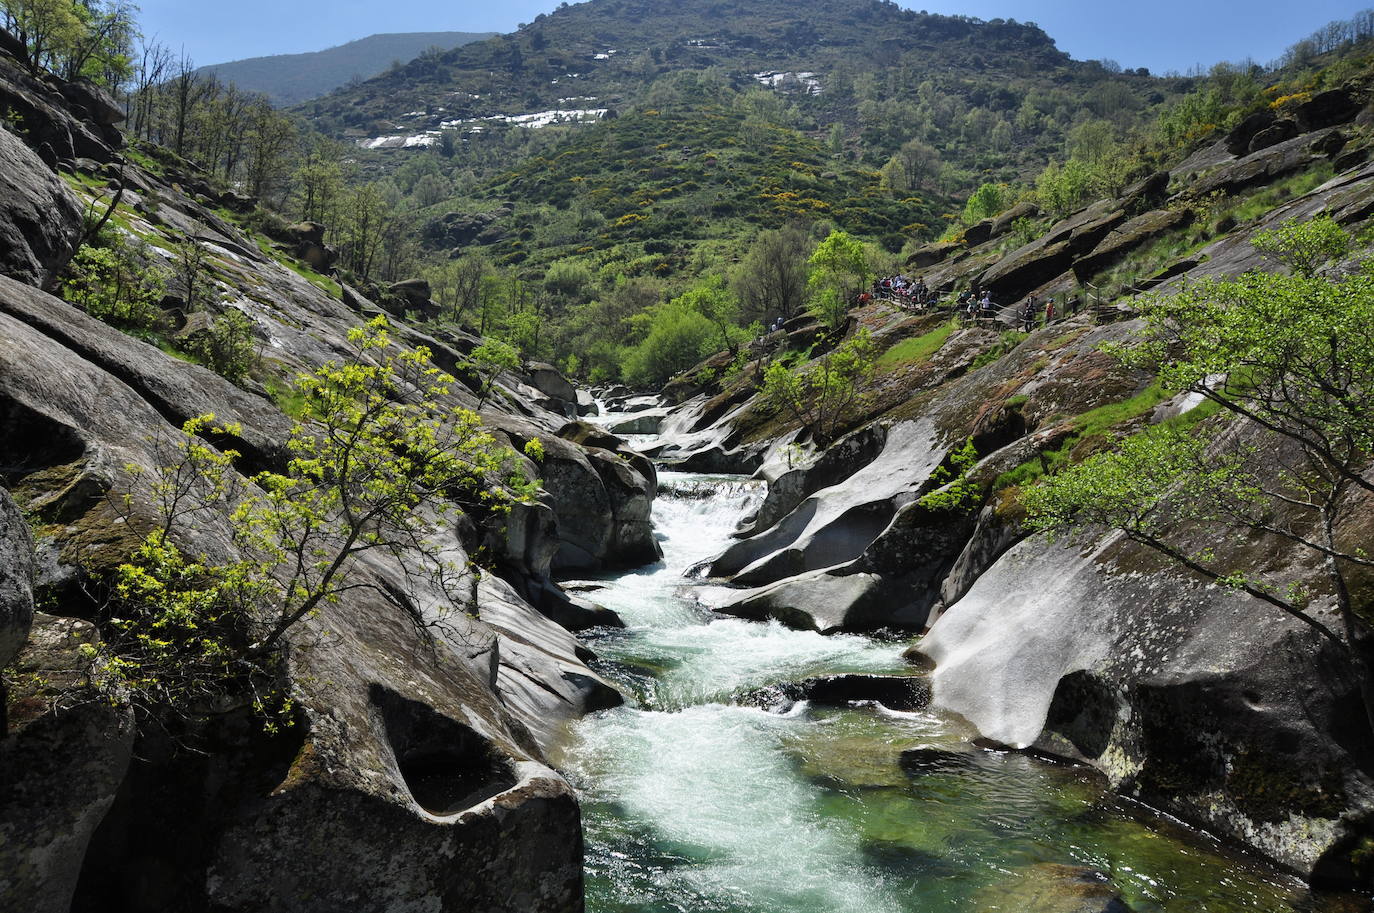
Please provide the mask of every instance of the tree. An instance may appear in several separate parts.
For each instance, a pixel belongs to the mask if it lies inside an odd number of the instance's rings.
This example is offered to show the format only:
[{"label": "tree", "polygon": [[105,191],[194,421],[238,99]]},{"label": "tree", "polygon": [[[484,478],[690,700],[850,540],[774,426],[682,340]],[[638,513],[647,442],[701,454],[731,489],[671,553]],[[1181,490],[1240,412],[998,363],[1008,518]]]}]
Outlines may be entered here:
[{"label": "tree", "polygon": [[207,367],[234,383],[243,382],[258,360],[258,347],[252,320],[237,308],[229,308],[212,322],[209,328],[191,339],[187,345],[187,350],[202,360]]},{"label": "tree", "polygon": [[83,244],[66,268],[60,287],[62,297],[98,319],[124,330],[137,332],[158,329],[166,320],[160,309],[166,288],[167,271],[148,263],[154,257],[143,242],[128,238],[117,232],[105,231],[98,234],[90,244]]},{"label": "tree", "polygon": [[791,416],[809,432],[819,448],[829,447],[850,417],[851,409],[866,396],[876,363],[876,347],[865,329],[829,354],[808,365],[793,369],[776,362],[767,367],[761,394],[765,402]]},{"label": "tree", "polygon": [[85,24],[78,12],[78,5],[69,0],[0,0],[0,9],[4,14],[5,25],[26,48],[29,68],[35,73],[42,69],[57,70],[86,34]]},{"label": "tree", "polygon": [[68,46],[66,57],[60,64],[60,75],[69,81],[84,77],[116,90],[133,74],[133,42],[136,32],[136,7],[120,0],[102,5],[84,0],[74,8],[84,27]]},{"label": "tree", "polygon": [[[218,450],[205,441],[241,433],[207,415],[188,422],[173,446],[176,459],[150,480],[159,522],[113,577],[112,598],[102,624],[108,638],[96,651],[107,684],[149,711],[195,713],[245,693],[269,716],[285,698],[272,693],[272,669],[283,638],[307,617],[325,610],[353,590],[371,589],[419,627],[443,623],[422,607],[436,593],[444,594],[447,612],[468,608],[472,570],[453,562],[441,531],[459,510],[484,518],[532,497],[531,485],[509,471],[509,450],[498,447],[475,413],[452,405],[448,391],[453,379],[432,367],[428,350],[397,351],[391,344],[384,318],[350,332],[353,353],[346,361],[329,363],[297,382],[305,413],[287,442],[291,458],[283,472],[263,472],[246,481],[234,471],[235,452]],[[231,516],[224,528],[238,557],[226,562],[185,551],[190,533],[213,516],[219,522]],[[359,564],[369,554],[389,555],[405,577],[404,590],[382,585]]]},{"label": "tree", "polygon": [[734,356],[738,350],[741,333],[738,323],[740,311],[739,302],[720,277],[708,277],[695,284],[676,300],[683,306],[695,310],[711,321],[719,334],[722,348]]},{"label": "tree", "polygon": [[182,288],[184,300],[184,308],[187,313],[194,312],[206,303],[203,299],[213,294],[214,282],[207,274],[206,251],[204,245],[194,237],[187,235],[175,244],[175,276]]},{"label": "tree", "polygon": [[633,383],[649,386],[662,384],[675,375],[691,368],[715,351],[711,341],[715,334],[715,329],[711,322],[697,310],[676,299],[654,307],[643,315],[650,327],[647,337],[627,356],[624,371],[627,379]]},{"label": "tree", "polygon": [[316,139],[307,146],[295,174],[301,217],[304,221],[327,222],[333,213],[344,187],[343,172],[340,164],[341,152],[330,142]]},{"label": "tree", "polygon": [[488,339],[471,353],[469,361],[479,378],[479,407],[486,402],[501,372],[518,368],[521,360],[517,351],[509,345],[497,339]]},{"label": "tree", "polygon": [[904,143],[882,168],[882,175],[885,186],[896,193],[909,194],[917,191],[939,173],[940,165],[940,157],[934,148],[918,139],[912,139]]},{"label": "tree", "polygon": [[768,323],[776,315],[788,320],[805,305],[808,272],[807,253],[810,243],[809,234],[802,225],[792,224],[779,229],[764,231],[755,240],[735,273],[733,285],[744,306],[746,319]]},{"label": "tree", "polygon": [[1288,221],[1272,230],[1256,232],[1251,241],[1256,249],[1285,265],[1300,277],[1313,278],[1320,268],[1330,261],[1339,259],[1347,254],[1351,246],[1351,238],[1328,214],[1321,214],[1306,222]]},{"label": "tree", "polygon": [[252,104],[247,114],[248,129],[246,135],[247,148],[246,181],[248,191],[253,197],[263,198],[277,191],[289,173],[290,157],[296,145],[295,129],[291,120],[274,109],[265,97],[259,96]]},{"label": "tree", "polygon": [[[1085,523],[1106,524],[1208,579],[1243,591],[1313,628],[1347,661],[1357,680],[1374,729],[1374,687],[1365,653],[1370,632],[1349,575],[1374,570],[1374,562],[1361,545],[1346,538],[1342,524],[1374,494],[1369,472],[1374,456],[1374,269],[1367,265],[1358,273],[1331,282],[1300,273],[1288,276],[1252,272],[1232,281],[1204,281],[1173,297],[1149,299],[1141,307],[1148,327],[1140,347],[1119,353],[1133,363],[1154,367],[1166,388],[1202,395],[1237,425],[1226,434],[1157,429],[1057,475],[1024,494],[1034,525],[1054,533]],[[1214,549],[1189,547],[1189,534],[1208,534],[1223,522],[1285,541],[1315,567],[1321,591],[1310,590],[1301,570],[1272,570],[1252,546],[1218,555]],[[1311,249],[1324,247],[1329,225],[1289,223],[1265,241],[1284,256],[1306,258]],[[1329,605],[1335,609],[1342,630],[1329,627],[1318,612]]]},{"label": "tree", "polygon": [[850,304],[858,294],[870,284],[872,273],[869,254],[863,243],[846,232],[835,230],[819,244],[809,259],[810,273],[808,283],[813,312],[830,327],[838,327],[845,319]]},{"label": "tree", "polygon": [[1093,189],[1093,174],[1088,165],[1080,160],[1071,158],[1062,165],[1052,162],[1039,175],[1036,182],[1037,197],[1041,206],[1057,217],[1063,217],[1088,202]]},{"label": "tree", "polygon": [[1004,184],[988,182],[979,186],[967,200],[963,213],[963,220],[966,224],[971,225],[983,219],[997,216],[1007,208],[1008,200],[1008,187]]}]

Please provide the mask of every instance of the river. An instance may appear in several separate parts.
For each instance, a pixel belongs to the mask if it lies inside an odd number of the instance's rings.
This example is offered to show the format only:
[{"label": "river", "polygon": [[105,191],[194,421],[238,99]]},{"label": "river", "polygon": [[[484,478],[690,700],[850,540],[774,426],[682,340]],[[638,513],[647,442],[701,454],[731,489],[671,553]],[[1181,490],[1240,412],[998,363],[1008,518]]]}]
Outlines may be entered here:
[{"label": "river", "polygon": [[1103,874],[1135,913],[1310,913],[1365,909],[1355,898],[1314,897],[1300,881],[1109,793],[1093,772],[1009,753],[971,749],[967,727],[934,711],[897,712],[872,704],[830,708],[767,700],[767,687],[825,673],[912,673],[900,656],[911,641],[858,636],[826,636],[713,615],[707,608],[719,586],[687,575],[692,566],[722,551],[738,521],[756,506],[764,490],[744,479],[663,472],[653,516],[665,558],[654,566],[605,580],[588,597],[618,611],[627,628],[593,632],[587,643],[601,656],[600,669],[628,695],[628,704],[577,723],[558,762],[582,795],[587,844],[587,907],[591,913],[1027,913],[1103,908],[1072,903],[1105,890],[1083,868]]}]

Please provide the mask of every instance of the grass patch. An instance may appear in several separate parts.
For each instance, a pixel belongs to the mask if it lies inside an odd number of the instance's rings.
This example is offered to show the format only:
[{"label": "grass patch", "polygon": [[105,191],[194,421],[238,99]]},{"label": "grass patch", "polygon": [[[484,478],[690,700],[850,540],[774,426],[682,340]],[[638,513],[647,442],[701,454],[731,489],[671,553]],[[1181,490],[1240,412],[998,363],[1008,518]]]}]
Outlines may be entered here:
[{"label": "grass patch", "polygon": [[923,335],[904,340],[891,347],[878,359],[876,366],[879,373],[887,373],[901,368],[908,367],[928,361],[945,343],[958,326],[957,320],[951,319],[934,330]]},{"label": "grass patch", "polygon": [[1227,214],[1238,224],[1244,225],[1266,215],[1284,201],[1307,194],[1334,176],[1334,166],[1329,162],[1321,162],[1313,168],[1266,187],[1262,190],[1244,199]]},{"label": "grass patch", "polygon": [[306,409],[306,403],[305,396],[293,384],[276,377],[272,377],[264,380],[264,386],[272,402],[285,414],[292,418],[299,419],[304,417]]},{"label": "grass patch", "polygon": [[[1140,393],[1126,400],[1105,405],[1074,417],[1071,421],[1073,432],[1054,450],[1045,451],[1000,475],[994,483],[994,490],[1028,485],[1046,474],[1052,474],[1063,466],[1080,461],[1106,448],[1110,442],[1107,432],[1138,418],[1169,399],[1173,395],[1155,382]],[[1201,406],[1178,418],[1186,418],[1201,410]],[[1203,415],[1190,419],[1196,421],[1207,416]]]}]

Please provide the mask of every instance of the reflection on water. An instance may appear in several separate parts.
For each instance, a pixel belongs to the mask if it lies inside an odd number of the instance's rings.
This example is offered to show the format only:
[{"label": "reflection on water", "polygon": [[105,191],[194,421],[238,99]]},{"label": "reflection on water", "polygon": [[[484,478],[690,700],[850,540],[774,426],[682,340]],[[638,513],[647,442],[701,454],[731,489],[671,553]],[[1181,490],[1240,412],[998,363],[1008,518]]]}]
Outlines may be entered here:
[{"label": "reflection on water", "polygon": [[905,644],[858,636],[831,637],[713,616],[696,599],[706,585],[683,577],[688,568],[724,549],[738,520],[756,507],[762,491],[736,479],[664,473],[654,515],[666,556],[661,564],[613,580],[593,597],[621,614],[628,628],[598,633],[591,644],[633,702],[579,723],[561,763],[582,793],[588,857],[588,909],[594,913],[1026,913],[1063,910],[1067,902],[1117,890],[1136,913],[1330,913],[1368,909],[1358,898],[1315,898],[1296,880],[1115,798],[1092,772],[1012,754],[972,749],[964,726],[933,713],[897,713],[875,705],[823,708],[800,704],[783,714],[731,704],[733,699],[767,685],[825,673],[900,671]]}]

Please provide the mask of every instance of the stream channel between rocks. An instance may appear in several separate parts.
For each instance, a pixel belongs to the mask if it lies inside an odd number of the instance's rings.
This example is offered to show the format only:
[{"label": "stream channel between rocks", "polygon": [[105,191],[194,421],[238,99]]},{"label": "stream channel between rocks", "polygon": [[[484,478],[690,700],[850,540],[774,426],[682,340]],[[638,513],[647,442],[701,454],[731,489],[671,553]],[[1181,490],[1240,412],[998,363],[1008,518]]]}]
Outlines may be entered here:
[{"label": "stream channel between rocks", "polygon": [[1112,795],[1093,772],[1016,754],[973,749],[968,726],[934,711],[898,712],[872,703],[827,707],[785,701],[776,685],[835,673],[912,674],[901,655],[910,640],[819,634],[713,615],[707,607],[720,585],[687,576],[689,569],[726,547],[738,522],[758,505],[763,485],[737,478],[663,472],[653,516],[665,559],[653,566],[608,579],[588,597],[619,612],[628,627],[592,631],[587,644],[601,656],[600,668],[627,696],[627,705],[591,716],[575,726],[558,761],[581,794],[586,836],[588,913],[1044,913],[1116,911],[1103,875],[1133,913],[1231,913],[1237,911],[1328,913],[1365,908],[1354,899],[1312,895],[1300,881]]}]

